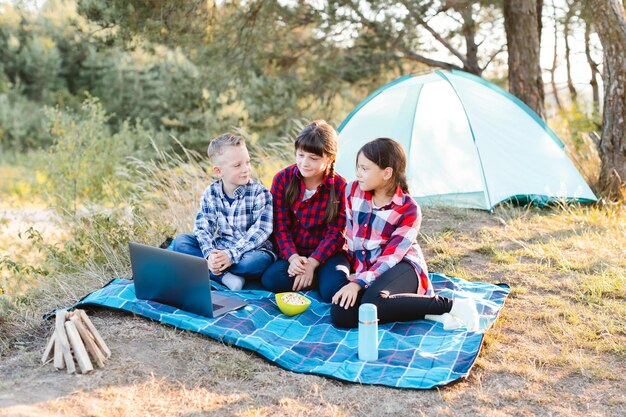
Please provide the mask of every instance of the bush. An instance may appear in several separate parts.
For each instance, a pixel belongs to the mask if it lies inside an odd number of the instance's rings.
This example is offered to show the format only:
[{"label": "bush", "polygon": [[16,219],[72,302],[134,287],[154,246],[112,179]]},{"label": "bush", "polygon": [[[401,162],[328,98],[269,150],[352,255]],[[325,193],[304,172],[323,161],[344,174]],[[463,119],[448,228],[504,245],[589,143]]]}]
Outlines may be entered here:
[{"label": "bush", "polygon": [[586,181],[592,186],[597,183],[599,177],[601,166],[600,156],[598,147],[591,138],[590,134],[594,132],[598,135],[601,127],[601,115],[598,113],[582,113],[574,103],[570,108],[557,113],[555,116],[548,120],[549,125],[566,145],[566,151],[570,158],[581,173]]},{"label": "bush", "polygon": [[21,152],[41,146],[46,137],[45,128],[45,116],[42,108],[37,104],[29,100],[19,93],[19,88],[10,88],[4,92],[0,92],[0,151],[5,151],[9,150],[14,151]]},{"label": "bush", "polygon": [[129,186],[118,174],[118,170],[123,166],[125,160],[135,149],[134,141],[138,131],[126,122],[118,133],[111,135],[107,124],[108,118],[98,99],[88,98],[83,104],[79,113],[47,108],[48,125],[53,144],[49,150],[47,163],[45,170],[49,195],[59,207],[69,209],[76,213],[78,203],[90,201],[101,203],[115,201]]},{"label": "bush", "polygon": [[572,141],[575,145],[577,152],[584,144],[585,135],[591,132],[601,132],[602,116],[600,112],[584,113],[580,111],[575,103],[567,110],[563,110],[561,113],[561,117],[566,120],[567,125],[571,134]]}]

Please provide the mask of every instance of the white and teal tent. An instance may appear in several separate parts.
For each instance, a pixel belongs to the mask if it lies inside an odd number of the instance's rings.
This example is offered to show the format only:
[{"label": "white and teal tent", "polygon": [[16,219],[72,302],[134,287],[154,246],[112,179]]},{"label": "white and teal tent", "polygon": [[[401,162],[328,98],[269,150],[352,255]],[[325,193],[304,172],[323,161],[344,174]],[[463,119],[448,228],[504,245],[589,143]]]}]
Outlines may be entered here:
[{"label": "white and teal tent", "polygon": [[564,145],[552,130],[527,106],[517,98],[493,84],[473,75],[460,71],[436,71],[427,75],[402,77],[384,86],[369,96],[352,111],[339,127],[339,148],[336,170],[349,180],[354,179],[356,153],[363,144],[378,137],[391,137],[403,145],[408,157],[407,177],[411,194],[422,204],[434,204],[491,210],[496,204],[513,199],[523,202],[532,201],[543,203],[559,200],[586,202],[597,201],[595,196],[564,151]]}]

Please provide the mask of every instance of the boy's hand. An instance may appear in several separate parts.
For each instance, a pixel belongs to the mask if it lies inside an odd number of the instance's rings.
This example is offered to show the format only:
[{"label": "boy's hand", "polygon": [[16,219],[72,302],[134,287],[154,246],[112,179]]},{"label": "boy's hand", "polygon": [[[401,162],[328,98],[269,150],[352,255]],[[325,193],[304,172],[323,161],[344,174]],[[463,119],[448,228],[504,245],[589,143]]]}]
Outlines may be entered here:
[{"label": "boy's hand", "polygon": [[308,262],[308,258],[294,254],[289,259],[288,276],[294,277],[305,273],[305,267]]},{"label": "boy's hand", "polygon": [[332,298],[331,302],[334,304],[339,304],[340,307],[347,309],[354,306],[357,299],[358,294],[362,289],[360,285],[354,282],[350,282],[344,286],[338,291],[335,294]]},{"label": "boy's hand", "polygon": [[214,267],[212,262],[210,258],[207,260],[208,267],[210,271],[213,275],[220,275],[221,273],[219,270]]},{"label": "boy's hand", "polygon": [[211,253],[207,259],[208,265],[212,272],[220,270],[219,269],[219,264],[216,260],[216,254],[213,252],[211,252]]},{"label": "boy's hand", "polygon": [[[232,265],[232,262],[229,256],[223,251],[213,249],[208,259],[209,265],[209,269],[216,275],[220,274],[226,269]],[[217,273],[213,271],[217,271]]]},{"label": "boy's hand", "polygon": [[305,266],[305,272],[301,274],[296,275],[293,286],[293,291],[298,291],[310,288],[312,284],[314,276],[315,269],[319,266],[319,262],[316,259],[309,257]]}]

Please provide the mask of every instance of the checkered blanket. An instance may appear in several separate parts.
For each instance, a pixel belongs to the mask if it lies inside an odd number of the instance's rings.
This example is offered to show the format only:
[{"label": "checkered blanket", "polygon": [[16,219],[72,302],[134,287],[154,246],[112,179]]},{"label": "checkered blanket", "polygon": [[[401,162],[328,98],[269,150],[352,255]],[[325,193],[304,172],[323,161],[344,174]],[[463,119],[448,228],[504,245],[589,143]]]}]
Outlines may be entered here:
[{"label": "checkered blanket", "polygon": [[136,298],[132,281],[117,278],[104,287],[88,295],[72,307],[93,305],[128,311],[182,329],[194,331],[220,341],[254,351],[280,366],[295,372],[323,375],[346,381],[406,388],[426,389],[445,385],[468,375],[479,353],[484,333],[494,322],[509,292],[508,286],[474,282],[437,274],[430,274],[435,290],[441,295],[452,298],[463,297],[473,298],[477,303],[482,320],[478,333],[461,330],[445,331],[441,323],[425,320],[379,325],[379,360],[370,362],[359,361],[357,353],[358,329],[347,330],[335,328],[331,322],[329,304],[321,302],[317,291],[305,293],[312,301],[310,308],[300,315],[289,317],[282,314],[275,303],[274,294],[260,290],[227,291],[229,296],[245,299],[248,303],[246,307],[212,319],[185,312],[169,306]]}]

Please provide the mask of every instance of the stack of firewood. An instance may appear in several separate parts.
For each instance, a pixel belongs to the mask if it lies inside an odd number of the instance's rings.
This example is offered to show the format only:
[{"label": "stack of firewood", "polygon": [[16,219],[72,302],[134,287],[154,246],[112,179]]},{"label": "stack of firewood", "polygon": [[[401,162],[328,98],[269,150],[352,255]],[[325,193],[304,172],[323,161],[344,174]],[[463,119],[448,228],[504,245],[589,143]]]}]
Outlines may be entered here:
[{"label": "stack of firewood", "polygon": [[81,374],[86,374],[94,372],[94,364],[103,369],[105,360],[110,357],[111,352],[87,315],[83,310],[78,309],[71,312],[61,310],[56,312],[55,330],[49,340],[42,357],[43,364],[53,361],[55,369],[67,369],[67,373],[75,373],[77,363]]}]

